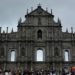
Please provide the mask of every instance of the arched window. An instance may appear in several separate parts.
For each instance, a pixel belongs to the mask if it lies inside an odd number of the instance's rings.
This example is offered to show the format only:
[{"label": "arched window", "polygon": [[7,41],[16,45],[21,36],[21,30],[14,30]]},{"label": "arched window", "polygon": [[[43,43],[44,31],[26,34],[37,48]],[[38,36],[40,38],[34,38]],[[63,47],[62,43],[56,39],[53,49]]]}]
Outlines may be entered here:
[{"label": "arched window", "polygon": [[44,56],[43,58],[44,54],[43,56],[43,50],[42,49],[38,49],[36,52],[36,61],[44,61]]},{"label": "arched window", "polygon": [[42,31],[40,30],[38,30],[37,34],[37,38],[40,39],[42,39]]},{"label": "arched window", "polygon": [[11,54],[10,61],[12,61],[12,62],[16,60],[16,54],[15,50],[11,50]]},{"label": "arched window", "polygon": [[65,50],[64,55],[64,59],[65,61],[69,61],[69,51],[67,50]]},{"label": "arched window", "polygon": [[56,47],[54,50],[54,56],[59,56],[59,49]]}]

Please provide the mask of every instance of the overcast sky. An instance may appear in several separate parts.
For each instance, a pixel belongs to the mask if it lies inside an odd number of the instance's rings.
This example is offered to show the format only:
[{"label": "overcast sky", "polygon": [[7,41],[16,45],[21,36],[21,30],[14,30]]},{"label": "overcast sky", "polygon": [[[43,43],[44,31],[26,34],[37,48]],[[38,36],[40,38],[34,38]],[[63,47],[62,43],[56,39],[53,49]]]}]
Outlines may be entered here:
[{"label": "overcast sky", "polygon": [[29,13],[31,11],[31,7],[33,7],[34,10],[40,2],[40,5],[41,3],[42,8],[46,9],[47,6],[48,8],[49,13],[51,9],[53,9],[53,13],[55,16],[55,21],[57,21],[58,16],[61,20],[63,28],[63,31],[65,31],[67,27],[68,28],[70,32],[71,30],[70,31],[71,25],[74,29],[75,32],[75,0],[0,0],[0,25],[3,29],[1,30],[4,30],[8,25],[9,29],[9,30],[13,27],[15,31],[16,29],[17,23],[20,17],[21,17],[23,22],[24,18],[24,17],[26,13],[26,10],[29,9]]}]

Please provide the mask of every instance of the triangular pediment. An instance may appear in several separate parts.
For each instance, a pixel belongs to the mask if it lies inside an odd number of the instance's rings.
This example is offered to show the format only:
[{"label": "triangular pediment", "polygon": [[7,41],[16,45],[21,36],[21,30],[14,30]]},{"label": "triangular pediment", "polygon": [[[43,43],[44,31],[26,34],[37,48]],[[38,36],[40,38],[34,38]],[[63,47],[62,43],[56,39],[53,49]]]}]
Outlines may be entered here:
[{"label": "triangular pediment", "polygon": [[45,15],[49,16],[53,16],[51,17],[55,16],[53,15],[47,11],[45,10],[40,6],[39,5],[36,9],[26,15],[27,17],[27,15],[34,16],[40,15],[43,16],[47,16]]}]

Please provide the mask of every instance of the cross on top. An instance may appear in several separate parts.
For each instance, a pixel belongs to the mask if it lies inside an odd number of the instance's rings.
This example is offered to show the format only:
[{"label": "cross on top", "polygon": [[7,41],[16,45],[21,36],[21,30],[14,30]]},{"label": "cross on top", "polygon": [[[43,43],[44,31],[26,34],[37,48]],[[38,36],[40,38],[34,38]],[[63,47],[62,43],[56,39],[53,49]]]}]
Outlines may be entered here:
[{"label": "cross on top", "polygon": [[38,5],[39,6],[41,6],[40,2]]}]

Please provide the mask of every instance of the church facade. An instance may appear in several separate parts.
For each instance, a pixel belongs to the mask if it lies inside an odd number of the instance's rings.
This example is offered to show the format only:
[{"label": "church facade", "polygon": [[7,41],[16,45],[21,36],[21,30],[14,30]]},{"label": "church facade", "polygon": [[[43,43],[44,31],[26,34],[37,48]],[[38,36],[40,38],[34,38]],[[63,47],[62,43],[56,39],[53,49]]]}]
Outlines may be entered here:
[{"label": "church facade", "polygon": [[39,5],[36,9],[31,11],[32,12],[26,14],[25,17],[26,18],[24,22],[21,21],[21,19],[19,20],[17,28],[18,29],[17,32],[13,32],[13,29],[11,33],[8,33],[8,27],[6,34],[4,31],[2,34],[1,30],[1,26],[0,29],[0,68],[4,69],[3,70],[7,69],[11,69],[14,70],[19,69],[24,70],[22,69],[35,70],[51,70],[53,69],[57,71],[55,72],[62,72],[63,67],[64,68],[67,68],[68,70],[73,66],[75,66],[75,33],[73,33],[73,28],[71,28],[71,32],[69,34],[68,30],[65,32],[62,31],[62,25],[60,20],[59,18],[57,22],[54,21],[54,16],[51,10],[50,14],[47,10],[45,10]]}]

